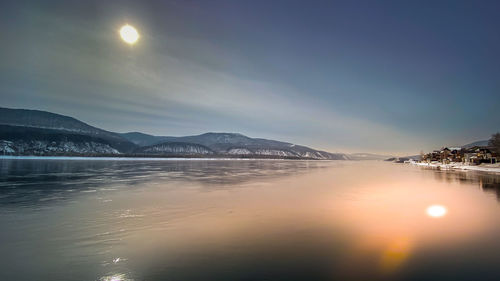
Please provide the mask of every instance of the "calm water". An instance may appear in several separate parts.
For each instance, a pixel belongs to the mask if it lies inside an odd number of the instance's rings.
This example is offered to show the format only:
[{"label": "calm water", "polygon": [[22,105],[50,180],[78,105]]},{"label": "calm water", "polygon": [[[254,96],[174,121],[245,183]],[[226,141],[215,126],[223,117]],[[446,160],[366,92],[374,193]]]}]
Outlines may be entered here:
[{"label": "calm water", "polygon": [[[65,160],[0,160],[0,280],[321,280],[500,280],[500,207],[499,203],[500,177],[476,172],[446,172],[381,162],[259,161],[87,161]],[[446,208],[446,214],[433,218],[425,210],[436,203]]]}]

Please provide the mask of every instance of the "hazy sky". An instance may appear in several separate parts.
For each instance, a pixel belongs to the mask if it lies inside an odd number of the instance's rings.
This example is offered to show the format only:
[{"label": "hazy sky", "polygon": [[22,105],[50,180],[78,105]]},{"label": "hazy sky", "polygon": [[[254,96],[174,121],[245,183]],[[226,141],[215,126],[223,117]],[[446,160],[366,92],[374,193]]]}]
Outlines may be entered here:
[{"label": "hazy sky", "polygon": [[[75,117],[92,125],[117,132],[138,131],[160,135],[191,135],[210,131],[238,132],[250,136],[283,140],[336,152],[416,153],[447,145],[458,145],[486,138],[500,129],[500,1],[494,1],[303,1],[277,0],[255,1],[196,1],[167,1],[3,1],[0,5],[0,90],[1,106],[45,110]],[[126,23],[136,26],[141,36],[137,44],[129,46],[119,38],[118,29]]]}]

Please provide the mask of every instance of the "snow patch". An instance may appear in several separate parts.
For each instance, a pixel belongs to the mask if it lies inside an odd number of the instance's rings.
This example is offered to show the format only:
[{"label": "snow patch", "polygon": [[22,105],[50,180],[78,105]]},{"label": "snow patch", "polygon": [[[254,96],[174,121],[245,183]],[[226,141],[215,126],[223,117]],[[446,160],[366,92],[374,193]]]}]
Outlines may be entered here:
[{"label": "snow patch", "polygon": [[248,155],[253,153],[249,150],[244,148],[234,148],[227,151],[227,154],[234,155]]}]

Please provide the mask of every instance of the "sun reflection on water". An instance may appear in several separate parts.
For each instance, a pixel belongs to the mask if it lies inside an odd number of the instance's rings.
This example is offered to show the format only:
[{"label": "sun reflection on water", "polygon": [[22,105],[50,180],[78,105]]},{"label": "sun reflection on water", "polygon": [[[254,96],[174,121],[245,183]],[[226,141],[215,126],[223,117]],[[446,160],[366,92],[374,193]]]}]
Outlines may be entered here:
[{"label": "sun reflection on water", "polygon": [[439,218],[445,216],[447,213],[447,208],[441,205],[431,205],[433,206],[429,206],[426,210],[427,215],[434,218]]}]

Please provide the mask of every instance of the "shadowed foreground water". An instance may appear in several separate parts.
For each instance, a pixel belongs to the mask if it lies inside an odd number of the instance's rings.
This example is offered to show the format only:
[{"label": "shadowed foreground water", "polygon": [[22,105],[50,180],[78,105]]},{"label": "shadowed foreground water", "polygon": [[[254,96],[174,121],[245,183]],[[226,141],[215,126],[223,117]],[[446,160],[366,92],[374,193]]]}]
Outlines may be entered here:
[{"label": "shadowed foreground water", "polygon": [[[452,172],[421,169],[417,167],[378,162],[316,161],[140,161],[10,160],[3,159],[0,168],[0,280],[311,280],[500,280],[500,208],[499,203],[500,177],[476,172]],[[427,208],[434,205],[442,207],[447,212],[428,213]]]}]

